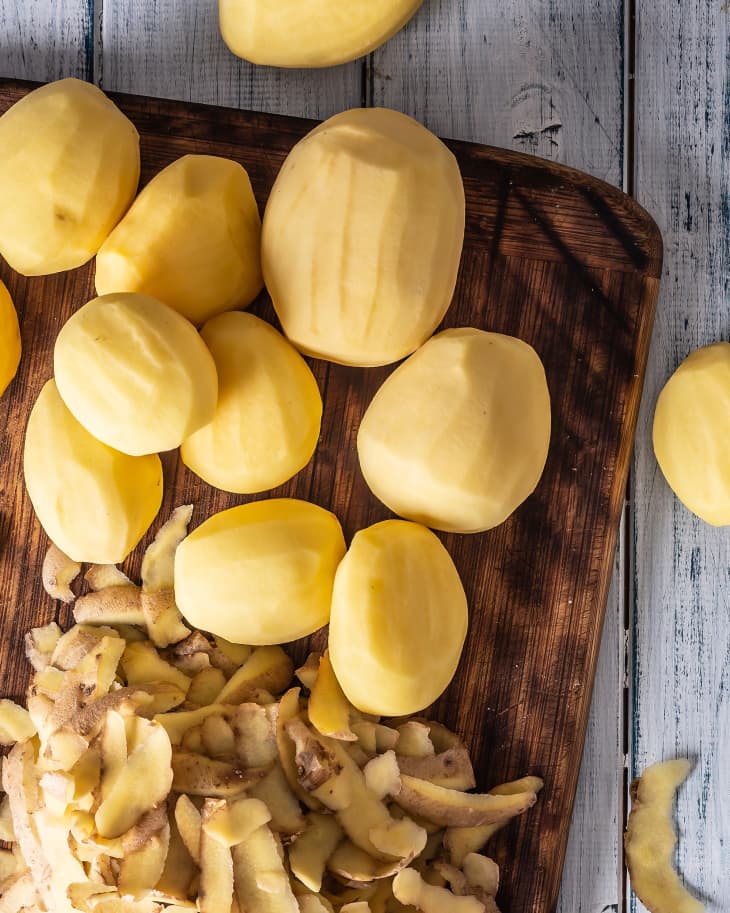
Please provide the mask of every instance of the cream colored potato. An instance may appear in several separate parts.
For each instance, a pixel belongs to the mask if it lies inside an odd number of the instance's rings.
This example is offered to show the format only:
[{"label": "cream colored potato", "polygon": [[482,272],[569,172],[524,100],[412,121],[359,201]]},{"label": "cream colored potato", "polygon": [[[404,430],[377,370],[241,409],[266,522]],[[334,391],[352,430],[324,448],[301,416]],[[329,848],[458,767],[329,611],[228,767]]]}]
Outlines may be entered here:
[{"label": "cream colored potato", "polygon": [[0,279],[0,396],[4,393],[17,372],[21,355],[21,342],[20,331],[17,313],[9,292],[3,282]]},{"label": "cream colored potato", "polygon": [[262,261],[265,281],[286,336],[303,352],[339,363],[365,366],[387,364],[410,354],[430,336],[449,307],[454,290],[464,236],[465,199],[457,160],[440,140],[414,120],[392,110],[358,108],[339,114],[317,127],[295,146],[282,166],[265,209],[262,238]]},{"label": "cream colored potato", "polygon": [[178,548],[175,559],[175,593],[178,606],[189,623],[233,642],[257,645],[285,643],[312,633],[328,622],[335,570],[346,549],[339,522],[333,514],[309,502],[293,499],[272,499],[248,503],[213,515],[187,537]]},{"label": "cream colored potato", "polygon": [[322,401],[314,376],[300,354],[268,323],[250,314],[232,312],[215,317],[205,325],[201,334],[215,361],[219,382],[218,404],[213,420],[184,441],[181,450],[182,462],[212,486],[231,492],[250,493],[268,490],[288,480],[308,463],[314,451],[319,435],[322,412]]},{"label": "cream colored potato", "polygon": [[172,309],[151,297],[130,293],[120,293],[97,297],[75,312],[62,328],[57,338],[54,351],[54,370],[59,393],[76,419],[99,440],[127,454],[140,455],[173,449],[194,431],[212,419],[217,403],[217,376],[213,358],[192,324]]},{"label": "cream colored potato", "polygon": [[441,530],[464,533],[479,532],[501,524],[533,491],[541,476],[547,456],[551,425],[550,400],[543,365],[532,347],[517,338],[470,328],[445,330],[430,340],[385,381],[365,413],[358,434],[358,453],[362,472],[373,493],[397,514]]},{"label": "cream colored potato", "polygon": [[653,444],[656,458],[668,484],[685,506],[704,521],[715,526],[730,525],[730,343],[719,342],[693,351],[670,378],[661,392],[656,405],[653,427]]},{"label": "cream colored potato", "polygon": [[397,716],[417,712],[435,701],[449,684],[457,668],[467,630],[467,601],[458,573],[448,553],[434,533],[419,524],[401,520],[388,520],[357,532],[337,571],[333,592],[329,634],[329,658],[338,680],[349,701],[361,711],[378,715]]},{"label": "cream colored potato", "polygon": [[219,15],[222,37],[234,54],[257,64],[281,67],[320,67],[331,66],[354,60],[377,48],[403,27],[419,8],[423,0],[348,0],[347,4],[339,0],[219,0]]},{"label": "cream colored potato", "polygon": [[247,173],[241,165],[229,159],[207,155],[186,155],[162,170],[141,192],[127,213],[100,248],[96,260],[96,290],[99,295],[117,292],[138,292],[158,298],[198,326],[218,313],[249,305],[262,288],[260,257],[261,220]]},{"label": "cream colored potato", "polygon": [[131,457],[114,450],[92,437],[76,420],[63,403],[52,379],[43,388],[31,412],[25,437],[24,472],[28,493],[39,520],[52,541],[67,555],[77,562],[112,564],[122,561],[139,541],[154,519],[160,507],[163,487],[162,468],[158,456]]},{"label": "cream colored potato", "polygon": [[134,126],[99,88],[80,80],[66,79],[37,88],[15,104],[0,119],[0,253],[14,269],[25,275],[42,275],[78,267],[92,257],[131,203],[137,189],[140,168],[139,137]]}]

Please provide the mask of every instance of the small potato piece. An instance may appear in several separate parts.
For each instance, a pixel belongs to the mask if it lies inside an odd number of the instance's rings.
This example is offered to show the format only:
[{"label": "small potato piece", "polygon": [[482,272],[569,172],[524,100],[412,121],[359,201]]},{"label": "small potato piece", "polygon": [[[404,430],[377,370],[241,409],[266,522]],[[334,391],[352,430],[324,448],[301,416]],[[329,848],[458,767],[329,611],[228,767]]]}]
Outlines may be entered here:
[{"label": "small potato piece", "polygon": [[332,668],[328,652],[327,650],[320,659],[318,674],[312,686],[308,707],[308,713],[311,724],[322,734],[334,738],[347,741],[357,741],[357,736],[350,728],[350,715],[353,709],[345,696]]},{"label": "small potato piece", "polygon": [[328,622],[335,570],[345,551],[345,542],[339,523],[333,514],[311,503],[294,499],[274,499],[248,503],[213,515],[187,537],[178,548],[175,560],[175,592],[179,608],[188,622],[234,642],[257,645],[286,643],[312,633]]},{"label": "small potato piece", "polygon": [[21,355],[21,341],[19,324],[17,314],[9,292],[3,282],[0,279],[0,396],[2,396],[17,372]]},{"label": "small potato piece", "polygon": [[204,817],[202,825],[204,831],[224,846],[231,847],[246,840],[256,829],[268,823],[271,819],[270,811],[263,802],[255,798],[243,798],[210,806],[209,812]]},{"label": "small potato piece", "polygon": [[147,548],[143,557],[141,569],[142,589],[149,593],[170,590],[174,582],[174,558],[177,548],[186,535],[193,511],[193,504],[178,506],[157,532],[153,541]]},{"label": "small potato piece", "polygon": [[226,681],[223,672],[219,669],[212,667],[202,669],[194,675],[187,696],[188,703],[201,707],[206,706],[214,702],[217,696],[225,685]]},{"label": "small potato piece", "polygon": [[551,428],[550,398],[542,362],[533,348],[518,338],[471,328],[448,329],[433,337],[387,379],[370,403],[359,428],[357,445],[361,470],[372,492],[395,513],[433,528],[451,532],[472,533],[490,529],[505,521],[536,487],[546,462]]},{"label": "small potato piece", "polygon": [[238,844],[232,848],[236,896],[241,909],[258,913],[299,913],[299,908],[290,886],[288,877],[283,865],[280,844],[267,825],[263,825],[248,836],[246,840]]},{"label": "small potato piece", "polygon": [[220,27],[223,39],[234,54],[257,64],[280,67],[327,67],[351,61],[364,56],[377,48],[403,27],[421,5],[422,0],[351,0],[346,10],[335,0],[252,0],[219,0]]},{"label": "small potato piece", "polygon": [[289,848],[289,862],[292,873],[305,886],[315,893],[320,891],[326,863],[329,858],[344,837],[344,832],[333,815],[320,814],[312,811],[306,818],[307,826]]},{"label": "small potato piece", "polygon": [[55,648],[62,634],[61,629],[55,621],[44,626],[31,629],[25,636],[25,650],[26,656],[36,672],[42,672],[49,664]]},{"label": "small potato piece", "polygon": [[93,299],[74,313],[60,330],[54,348],[54,374],[59,393],[71,413],[98,440],[126,454],[138,456],[174,449],[189,435],[212,419],[217,403],[217,375],[213,359],[193,325],[170,307],[151,297],[130,293],[114,293]]},{"label": "small potato piece", "polygon": [[176,792],[182,792],[192,795],[219,798],[230,798],[238,796],[262,777],[265,771],[258,769],[247,770],[232,763],[207,757],[196,753],[174,749],[171,761],[173,778],[172,787]]},{"label": "small potato piece", "polygon": [[72,560],[59,549],[55,544],[51,543],[44,558],[42,569],[42,579],[44,588],[49,596],[67,604],[72,603],[76,597],[70,586],[81,571],[81,564]]},{"label": "small potato piece", "polygon": [[293,835],[301,833],[305,826],[305,819],[301,811],[300,805],[290,788],[280,764],[276,763],[266,775],[249,789],[249,795],[262,801],[269,810],[270,814],[269,828],[278,834]]},{"label": "small potato piece", "polygon": [[447,889],[431,885],[424,881],[417,871],[411,868],[406,868],[395,876],[393,883],[393,894],[401,904],[414,906],[423,913],[484,913],[485,909],[484,904],[472,896],[455,896]]},{"label": "small potato piece", "polygon": [[208,155],[186,155],[173,162],[153,177],[140,193],[122,220],[107,238],[97,254],[95,279],[97,293],[134,292],[153,296],[166,303],[196,325],[200,325],[216,314],[249,305],[261,289],[260,243],[261,221],[249,178],[244,168],[230,159]]},{"label": "small potato piece", "polygon": [[200,862],[201,874],[198,895],[198,908],[201,913],[219,913],[230,910],[233,897],[234,883],[233,863],[230,849],[207,832],[205,826],[207,820],[226,804],[210,798],[206,799],[203,806],[202,815],[203,826],[200,842]]},{"label": "small potato piece", "polygon": [[687,777],[691,766],[685,758],[651,765],[631,785],[632,808],[629,815],[625,837],[625,849],[632,890],[651,913],[704,913],[705,907],[686,891],[671,864],[677,837],[672,826],[671,815],[675,792]]},{"label": "small potato piece", "polygon": [[669,486],[688,509],[707,523],[716,526],[730,525],[730,469],[727,457],[727,442],[730,435],[730,342],[718,342],[692,352],[668,380],[657,400],[653,426],[653,444],[656,458]]},{"label": "small potato piece", "polygon": [[255,691],[262,689],[272,692],[282,692],[291,681],[293,673],[293,663],[286,653],[277,645],[256,647],[245,662],[231,677],[217,696],[216,701],[222,704],[237,704],[252,699]]},{"label": "small potato piece", "polygon": [[136,191],[140,172],[139,137],[134,126],[102,91],[93,85],[76,79],[65,79],[42,86],[24,96],[0,118],[0,146],[4,151],[0,164],[0,253],[13,269],[25,275],[44,275],[78,267],[91,258],[130,204]]},{"label": "small potato piece", "polygon": [[8,699],[0,699],[0,745],[11,745],[32,738],[36,733],[36,728],[27,710]]},{"label": "small potato piece", "polygon": [[[131,457],[107,446],[94,437],[75,419],[62,400],[54,381],[50,380],[44,386],[31,412],[26,433],[24,455],[24,471],[27,490],[38,518],[52,541],[74,561],[107,564],[122,561],[140,540],[159,510],[162,496],[162,466],[157,454],[140,457]],[[104,407],[113,418],[108,401]]]},{"label": "small potato piece", "polygon": [[452,679],[457,667],[467,630],[467,601],[458,573],[446,549],[432,532],[421,525],[399,520],[388,520],[355,533],[349,550],[337,569],[333,593],[329,634],[329,651],[333,669],[346,696],[360,711],[380,715],[399,715],[416,712],[436,700]]},{"label": "small potato piece", "polygon": [[528,792],[504,795],[496,795],[492,793],[475,794],[437,786],[425,780],[401,774],[401,787],[394,799],[408,813],[421,816],[427,820],[442,826],[476,826],[484,824],[499,823],[524,812],[536,803],[536,793]]},{"label": "small potato piece", "polygon": [[186,466],[211,485],[229,492],[250,493],[265,491],[284,483],[302,469],[312,457],[320,431],[322,400],[316,380],[303,358],[285,338],[266,322],[251,314],[232,312],[213,318],[202,328],[201,335],[214,359],[219,379],[219,399],[213,420],[182,442],[181,457]]},{"label": "small potato piece", "polygon": [[132,686],[148,683],[171,683],[186,693],[190,686],[192,680],[182,672],[160,657],[152,643],[145,641],[126,644],[121,660],[121,665],[128,684]]},{"label": "small potato piece", "polygon": [[[335,115],[311,131],[290,152],[271,191],[263,220],[262,261],[265,281],[285,334],[302,352],[339,363],[366,366],[388,364],[407,356],[428,339],[448,309],[454,290],[463,241],[465,214],[464,192],[459,167],[453,155],[439,139],[413,119],[389,109],[357,108]],[[338,29],[351,12],[337,14]]]}]

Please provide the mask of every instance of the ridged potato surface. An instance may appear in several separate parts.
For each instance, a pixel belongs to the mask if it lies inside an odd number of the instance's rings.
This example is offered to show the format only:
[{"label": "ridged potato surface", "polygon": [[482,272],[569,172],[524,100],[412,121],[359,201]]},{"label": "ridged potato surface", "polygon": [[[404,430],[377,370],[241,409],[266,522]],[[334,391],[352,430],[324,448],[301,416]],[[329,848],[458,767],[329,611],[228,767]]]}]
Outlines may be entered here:
[{"label": "ridged potato surface", "polygon": [[260,262],[261,221],[248,174],[240,164],[229,159],[208,155],[185,155],[159,172],[141,192],[127,213],[101,247],[96,258],[96,290],[99,295],[117,292],[138,292],[158,298],[198,326],[220,312],[249,305],[260,291],[263,283]]},{"label": "ridged potato surface", "polygon": [[95,298],[76,311],[61,329],[54,348],[54,370],[59,393],[72,413],[90,433],[108,445],[132,456],[175,449],[187,437],[213,418],[217,400],[217,376],[213,358],[193,325],[173,309],[151,297],[132,293],[119,293]]},{"label": "ridged potato surface", "polygon": [[27,94],[0,117],[0,253],[15,270],[27,276],[44,275],[74,268],[90,260],[131,203],[136,193],[140,170],[139,137],[134,126],[99,88],[77,79],[64,79],[41,87]]},{"label": "ridged potato surface", "polygon": [[418,712],[437,699],[450,682],[456,670],[466,636],[468,617],[467,601],[457,569],[436,535],[420,524],[399,520],[387,520],[357,532],[335,576],[329,632],[329,657],[336,676],[349,701],[361,711],[378,715],[397,716]]},{"label": "ridged potato surface", "polygon": [[176,600],[179,608],[189,623],[235,643],[258,645],[285,643],[312,633],[328,622],[335,570],[345,552],[345,543],[339,522],[333,514],[311,503],[295,499],[269,499],[238,506],[213,515],[187,537],[176,551],[174,574]]},{"label": "ridged potato surface", "polygon": [[693,351],[670,378],[661,392],[656,405],[653,427],[653,446],[658,463],[670,487],[687,508],[703,520],[715,526],[730,525],[730,343],[719,342]]},{"label": "ridged potato surface", "polygon": [[534,490],[542,474],[548,451],[551,423],[549,393],[542,362],[533,348],[517,338],[472,328],[447,329],[431,339],[386,380],[369,405],[359,429],[357,444],[361,470],[372,492],[395,513],[440,530],[463,533],[483,531],[502,523]]},{"label": "ridged potato surface", "polygon": [[2,281],[0,281],[0,396],[3,394],[17,372],[21,355],[21,339],[18,318],[10,293]]},{"label": "ridged potato surface", "polygon": [[219,18],[222,37],[233,53],[254,63],[280,67],[319,67],[332,66],[359,58],[380,46],[401,28],[416,12],[424,0],[350,0],[346,3],[336,0],[219,0]]},{"label": "ridged potato surface", "polygon": [[215,361],[219,382],[218,402],[213,419],[183,442],[181,454],[184,463],[209,484],[229,492],[250,493],[265,491],[285,482],[305,466],[312,456],[318,439],[322,412],[322,401],[315,378],[301,355],[278,331],[261,319],[251,314],[233,312],[216,316],[203,327],[201,334]]},{"label": "ridged potato surface", "polygon": [[132,550],[152,523],[160,507],[163,489],[162,467],[158,455],[132,457],[121,453],[100,442],[82,427],[63,403],[54,381],[50,380],[44,386],[30,414],[26,434],[24,452],[24,474],[28,494],[41,524],[52,541],[74,561],[113,565],[123,560]]},{"label": "ridged potato surface", "polygon": [[455,287],[464,236],[465,202],[461,176],[455,157],[439,139],[411,118],[387,109],[353,109],[327,120],[298,143],[285,160],[267,203],[263,221],[262,260],[265,282],[286,335],[303,353],[340,363],[363,366],[389,364],[410,354],[431,335],[449,307]]}]

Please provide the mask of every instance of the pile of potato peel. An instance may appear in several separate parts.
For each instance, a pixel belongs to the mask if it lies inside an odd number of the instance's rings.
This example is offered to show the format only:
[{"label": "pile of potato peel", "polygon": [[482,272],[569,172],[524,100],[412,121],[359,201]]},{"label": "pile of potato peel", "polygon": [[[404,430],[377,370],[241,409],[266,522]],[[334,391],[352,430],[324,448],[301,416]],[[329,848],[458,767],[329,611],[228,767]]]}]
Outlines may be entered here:
[{"label": "pile of potato peel", "polygon": [[[478,795],[466,745],[441,724],[418,718],[385,721],[357,712],[344,698],[325,655],[312,654],[296,674],[291,660],[279,646],[248,647],[214,639],[184,626],[175,606],[172,579],[174,552],[186,531],[192,508],[177,509],[145,554],[139,587],[114,566],[91,566],[84,575],[91,591],[74,602],[75,625],[64,633],[54,622],[27,634],[26,653],[35,670],[27,695],[27,711],[10,701],[0,701],[0,742],[14,745],[3,762],[0,837],[11,848],[0,850],[0,913],[180,913],[184,910],[241,913],[383,913],[415,909],[430,913],[495,913],[499,875],[497,865],[478,851],[508,819],[532,807],[543,782],[531,776]],[[44,584],[53,597],[74,600],[71,582],[82,569],[51,547],[44,566]]]}]

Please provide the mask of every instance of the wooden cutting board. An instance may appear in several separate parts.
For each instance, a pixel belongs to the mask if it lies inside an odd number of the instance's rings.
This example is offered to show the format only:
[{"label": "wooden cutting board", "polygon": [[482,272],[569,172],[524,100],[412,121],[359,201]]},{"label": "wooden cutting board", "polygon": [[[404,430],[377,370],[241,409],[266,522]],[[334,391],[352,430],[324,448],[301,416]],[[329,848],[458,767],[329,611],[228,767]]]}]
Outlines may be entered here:
[{"label": "wooden cutting board", "polygon": [[[543,776],[547,785],[534,809],[499,833],[488,848],[502,866],[501,909],[506,913],[548,913],[555,908],[590,703],[593,680],[661,269],[662,245],[658,229],[646,212],[620,191],[584,174],[524,155],[466,143],[450,142],[464,177],[467,204],[465,245],[455,298],[442,326],[469,325],[522,337],[535,347],[545,365],[551,395],[553,426],[548,462],[538,489],[501,528],[476,536],[441,535],[463,578],[470,605],[470,631],[457,677],[432,712],[466,739],[473,753],[482,789],[531,772]],[[55,619],[68,624],[69,612],[44,595],[39,573],[48,540],[36,521],[22,482],[22,448],[26,420],[37,393],[52,373],[52,349],[57,332],[69,315],[94,295],[92,265],[54,277],[25,279],[0,261],[0,277],[7,283],[20,314],[24,349],[20,372],[0,402],[0,631],[0,695],[22,697],[29,671],[23,657],[23,637],[28,628]],[[229,156],[247,167],[262,211],[280,165],[293,144],[314,125],[305,120],[120,95],[115,99],[141,131],[143,182],[185,152]],[[355,369],[309,360],[325,399],[322,435],[314,460],[289,483],[271,493],[309,499],[336,512],[349,539],[356,530],[391,515],[369,492],[358,469],[355,442],[359,421],[368,402],[392,368]],[[194,525],[216,511],[248,499],[215,491],[196,479],[172,452],[164,457],[166,494],[161,517],[181,502],[195,503]],[[0,113],[33,85],[0,80]],[[251,310],[274,321],[271,304],[263,294]],[[306,655],[307,642],[291,647],[298,659]],[[321,649],[324,631],[310,640]],[[138,569],[138,554],[127,564]]]}]

